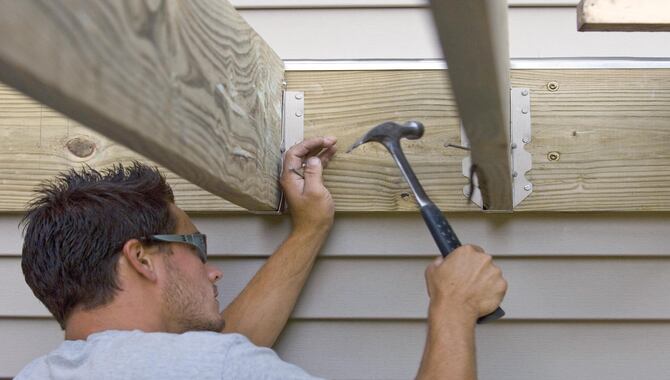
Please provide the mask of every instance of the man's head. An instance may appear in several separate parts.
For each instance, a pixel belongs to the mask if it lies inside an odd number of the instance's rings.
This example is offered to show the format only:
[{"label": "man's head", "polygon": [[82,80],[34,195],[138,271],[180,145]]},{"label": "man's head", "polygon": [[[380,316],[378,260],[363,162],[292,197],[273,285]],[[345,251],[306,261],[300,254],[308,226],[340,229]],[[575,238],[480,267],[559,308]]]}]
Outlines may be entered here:
[{"label": "man's head", "polygon": [[[43,185],[30,205],[24,220],[24,241],[22,266],[26,281],[36,295],[46,306],[64,329],[69,317],[77,310],[92,310],[110,304],[120,292],[139,292],[148,288],[157,289],[160,298],[162,318],[173,329],[184,331],[192,329],[210,329],[222,327],[223,321],[214,309],[212,297],[216,290],[212,286],[221,274],[201,261],[195,247],[180,243],[155,242],[144,238],[154,235],[177,234],[189,234],[197,232],[187,215],[175,206],[172,190],[158,170],[136,162],[129,166],[118,165],[101,172],[87,167],[79,171],[72,170]],[[147,304],[156,300],[148,299]]]}]

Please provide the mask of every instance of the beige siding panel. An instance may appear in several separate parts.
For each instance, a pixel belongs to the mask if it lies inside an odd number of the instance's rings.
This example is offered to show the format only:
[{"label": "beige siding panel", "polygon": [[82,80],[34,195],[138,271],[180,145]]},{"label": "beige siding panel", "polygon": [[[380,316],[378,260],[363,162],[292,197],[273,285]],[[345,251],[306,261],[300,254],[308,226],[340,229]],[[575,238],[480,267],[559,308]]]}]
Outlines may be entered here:
[{"label": "beige siding panel", "polygon": [[[667,289],[670,282],[670,259],[636,259],[632,260],[610,259],[514,259],[502,258],[496,261],[504,272],[509,284],[509,290],[502,306],[509,319],[657,319],[670,320],[670,299],[667,295]],[[430,260],[402,259],[324,259],[317,264],[294,313],[298,318],[422,318],[426,315],[428,303],[423,273]]]},{"label": "beige siding panel", "polygon": [[[642,320],[670,320],[670,299],[667,295],[667,288],[670,283],[670,256],[666,258],[612,259],[581,258],[499,258],[496,263],[502,268],[509,283],[509,291],[503,304],[508,320],[546,319],[559,320],[629,319]],[[318,261],[294,312],[294,317],[305,319],[425,319],[428,303],[423,272],[431,259],[391,258],[324,258]],[[32,295],[28,287],[23,283],[18,258],[0,258],[0,317],[48,317],[48,312]],[[220,303],[225,306],[236,296],[264,261],[263,259],[216,259],[211,261],[223,270],[224,278],[218,285],[221,294]]]},{"label": "beige siding panel", "polygon": [[22,215],[12,214],[0,214],[0,255],[20,255],[23,240],[22,237],[22,232],[19,227]]},{"label": "beige siding panel", "polygon": [[[462,242],[475,242],[496,256],[569,256],[578,255],[601,256],[653,256],[670,254],[670,213],[594,213],[572,214],[564,213],[516,214],[446,213],[448,218]],[[333,231],[321,254],[325,256],[435,256],[438,251],[420,216],[416,214],[370,214],[362,215],[338,213]],[[281,243],[290,230],[289,217],[264,217],[242,214],[228,216],[193,216],[194,223],[208,236],[209,251],[212,255],[267,256]],[[0,215],[0,255],[16,256],[20,254],[22,242],[18,227],[21,215]]]},{"label": "beige siding panel", "polygon": [[[19,258],[0,258],[0,309],[7,310],[7,313],[0,313],[0,318],[4,315],[22,317],[50,317],[51,315],[46,308],[42,304],[33,294],[31,290],[25,282]],[[0,341],[2,336],[0,334]]]},{"label": "beige siding panel", "polygon": [[58,324],[53,319],[0,319],[0,339],[4,342],[0,346],[0,377],[12,377],[33,359],[46,353],[56,348],[63,341],[63,333]]},{"label": "beige siding panel", "polygon": [[[433,29],[433,21],[428,9],[418,8],[368,8],[364,9],[308,9],[242,10],[241,14],[249,23],[283,59],[438,59],[442,57],[439,43]],[[577,33],[575,8],[521,7],[509,9],[510,42],[510,57],[516,58],[589,57],[667,57],[670,33],[628,33],[620,32],[598,33]]]},{"label": "beige siding panel", "polygon": [[[667,380],[670,372],[670,357],[666,345],[670,337],[670,325],[666,323],[509,323],[501,322],[478,327],[478,371],[480,380],[593,380],[597,379],[620,380],[640,379],[651,380]],[[302,366],[312,373],[334,379],[409,379],[414,377],[423,347],[424,337],[424,324],[420,322],[310,322],[291,322],[277,348],[284,359]]]},{"label": "beige siding panel", "polygon": [[[594,322],[572,323],[531,322],[514,323],[501,322],[478,327],[478,368],[480,380],[592,380],[597,379],[620,380],[640,379],[649,380],[667,380],[670,369],[670,358],[667,347],[670,337],[670,323]],[[291,321],[275,349],[284,360],[298,364],[313,374],[333,379],[411,379],[415,374],[423,348],[425,329],[423,321]],[[0,345],[0,377],[11,377],[34,358],[50,351],[62,341],[62,332],[53,320],[27,320],[5,319],[0,322],[0,335],[7,344]]]}]

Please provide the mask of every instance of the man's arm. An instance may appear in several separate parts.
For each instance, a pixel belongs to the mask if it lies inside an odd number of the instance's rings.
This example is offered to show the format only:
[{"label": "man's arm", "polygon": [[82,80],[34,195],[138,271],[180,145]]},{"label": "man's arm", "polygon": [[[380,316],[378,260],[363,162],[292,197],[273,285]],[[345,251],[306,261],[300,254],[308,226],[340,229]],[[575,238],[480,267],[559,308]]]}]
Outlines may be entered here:
[{"label": "man's arm", "polygon": [[[242,292],[223,312],[226,323],[223,332],[236,332],[244,335],[257,345],[271,347],[283,329],[294,307],[300,293],[311,271],[317,255],[328,235],[333,223],[334,213],[334,204],[330,194],[323,184],[322,171],[336,151],[334,137],[308,139],[290,149],[286,153],[281,181],[292,218],[292,230],[288,237],[256,274]],[[304,161],[304,178],[293,170],[300,171]]]},{"label": "man's arm", "polygon": [[493,264],[491,257],[477,246],[463,246],[450,254],[446,259],[438,258],[426,269],[426,279],[430,302],[428,320],[428,335],[421,365],[417,378],[421,379],[476,380],[475,339],[475,327],[477,319],[494,311],[499,305],[507,289],[507,282],[503,279],[501,270]]}]

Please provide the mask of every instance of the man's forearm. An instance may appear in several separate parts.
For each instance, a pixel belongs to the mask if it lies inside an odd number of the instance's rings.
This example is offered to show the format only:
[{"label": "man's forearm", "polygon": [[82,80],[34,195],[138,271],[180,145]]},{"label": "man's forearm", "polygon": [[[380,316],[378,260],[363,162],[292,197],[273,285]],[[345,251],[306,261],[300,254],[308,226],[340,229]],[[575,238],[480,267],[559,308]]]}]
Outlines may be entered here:
[{"label": "man's forearm", "polygon": [[452,314],[445,315],[439,310],[445,310],[445,308],[430,307],[428,322],[428,333],[422,361],[417,378],[421,380],[433,379],[456,380],[476,380],[475,343],[475,319],[469,316],[463,315],[458,311],[452,309]]},{"label": "man's forearm", "polygon": [[235,332],[245,335],[255,344],[261,346],[271,347],[283,329],[293,309],[303,287],[313,267],[316,257],[328,234],[330,228],[316,228],[308,230],[294,230],[256,274],[238,297],[224,310],[224,317],[227,322],[223,332]]}]

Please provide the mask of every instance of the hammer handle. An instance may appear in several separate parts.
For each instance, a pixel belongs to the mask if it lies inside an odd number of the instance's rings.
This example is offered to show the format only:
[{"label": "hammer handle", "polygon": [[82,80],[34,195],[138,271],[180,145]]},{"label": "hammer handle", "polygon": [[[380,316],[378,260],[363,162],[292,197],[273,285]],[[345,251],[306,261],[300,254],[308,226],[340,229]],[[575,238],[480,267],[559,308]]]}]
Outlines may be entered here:
[{"label": "hammer handle", "polygon": [[[434,203],[429,202],[421,207],[421,213],[429,230],[435,241],[443,257],[445,257],[454,250],[462,245],[458,238],[441,211]],[[505,313],[499,306],[495,311],[485,316],[478,318],[477,323],[480,324],[491,322],[503,317]]]}]

